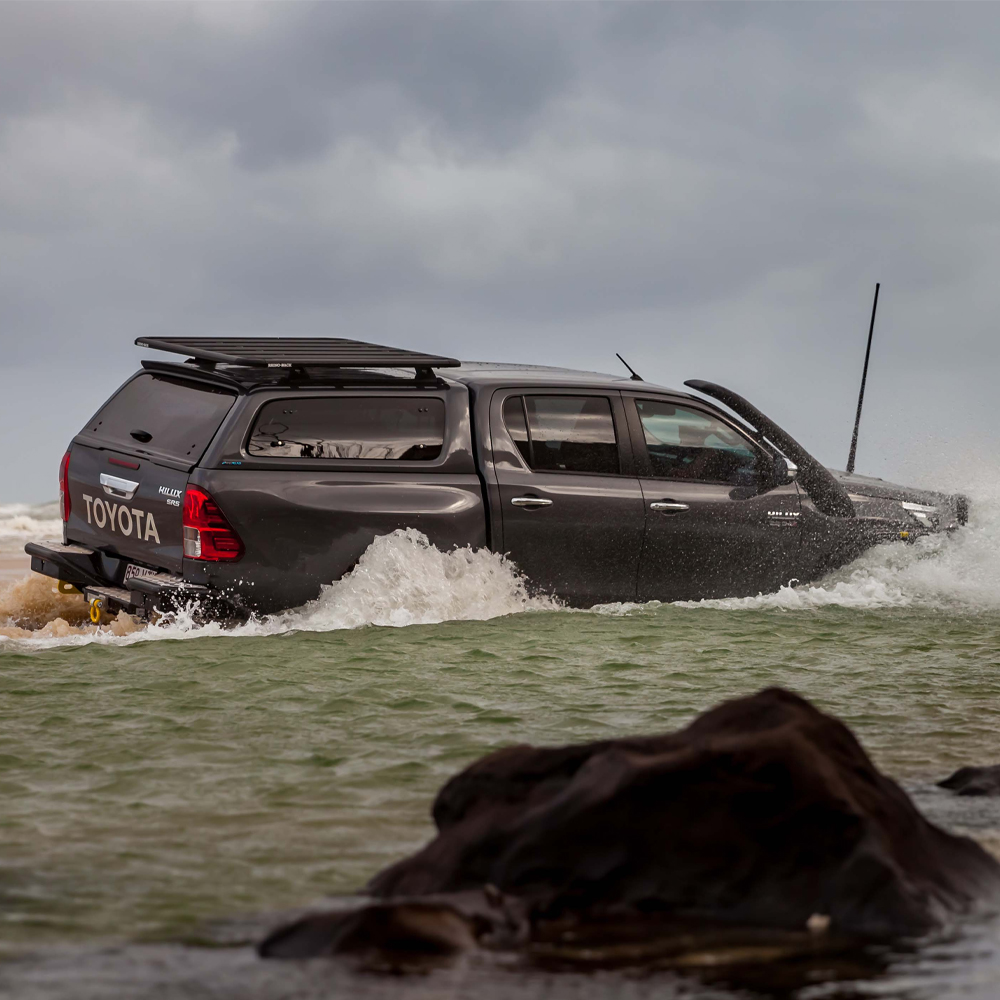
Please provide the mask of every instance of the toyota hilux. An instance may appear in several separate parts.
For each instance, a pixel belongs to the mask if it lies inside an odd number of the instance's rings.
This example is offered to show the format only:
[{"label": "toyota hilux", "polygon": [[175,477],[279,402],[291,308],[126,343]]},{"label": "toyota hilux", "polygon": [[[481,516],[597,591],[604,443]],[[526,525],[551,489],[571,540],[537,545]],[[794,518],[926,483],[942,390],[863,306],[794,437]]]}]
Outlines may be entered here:
[{"label": "toyota hilux", "polygon": [[616,601],[671,601],[751,595],[819,577],[875,545],[957,528],[968,519],[967,499],[830,471],[742,396],[714,383],[691,380],[685,393],[631,378],[531,365],[475,363],[340,338],[139,338],[136,345],[181,356],[185,361],[146,360],[73,438],[59,469],[63,539],[27,544],[33,570],[87,596],[93,621],[122,610],[144,618],[190,606],[206,617],[243,618],[300,605],[351,570],[376,536],[415,527],[440,549],[468,546],[506,554],[534,588],[576,607]]}]

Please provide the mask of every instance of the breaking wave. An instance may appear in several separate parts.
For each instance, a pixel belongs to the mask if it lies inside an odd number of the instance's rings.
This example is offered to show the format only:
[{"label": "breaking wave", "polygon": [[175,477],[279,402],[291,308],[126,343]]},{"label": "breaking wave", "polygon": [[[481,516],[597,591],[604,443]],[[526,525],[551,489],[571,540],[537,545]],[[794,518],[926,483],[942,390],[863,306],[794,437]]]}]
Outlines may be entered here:
[{"label": "breaking wave", "polygon": [[49,537],[61,537],[62,527],[57,502],[43,504],[0,504],[0,554],[23,554],[23,545],[28,541]]}]

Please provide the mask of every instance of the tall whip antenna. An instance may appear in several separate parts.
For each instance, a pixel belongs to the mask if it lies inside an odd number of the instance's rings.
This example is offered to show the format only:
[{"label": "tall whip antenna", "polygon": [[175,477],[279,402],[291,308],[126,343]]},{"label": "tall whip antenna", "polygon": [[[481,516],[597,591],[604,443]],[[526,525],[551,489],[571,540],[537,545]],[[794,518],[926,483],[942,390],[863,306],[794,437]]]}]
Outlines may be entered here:
[{"label": "tall whip antenna", "polygon": [[857,444],[870,355],[874,326],[879,294],[880,283],[876,283],[867,344],[855,423],[846,471],[849,474],[854,473]]}]

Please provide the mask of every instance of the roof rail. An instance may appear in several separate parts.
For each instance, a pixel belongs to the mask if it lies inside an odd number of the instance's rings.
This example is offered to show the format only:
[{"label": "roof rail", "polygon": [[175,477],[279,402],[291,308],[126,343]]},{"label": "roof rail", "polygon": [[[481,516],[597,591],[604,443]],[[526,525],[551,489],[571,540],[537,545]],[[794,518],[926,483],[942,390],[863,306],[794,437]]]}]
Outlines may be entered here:
[{"label": "roof rail", "polygon": [[251,368],[292,369],[298,375],[305,374],[305,368],[414,367],[417,379],[433,377],[433,368],[459,367],[462,363],[455,359],[341,338],[257,337],[139,337],[134,342],[138,346],[187,356],[203,367],[214,368],[217,363]]}]

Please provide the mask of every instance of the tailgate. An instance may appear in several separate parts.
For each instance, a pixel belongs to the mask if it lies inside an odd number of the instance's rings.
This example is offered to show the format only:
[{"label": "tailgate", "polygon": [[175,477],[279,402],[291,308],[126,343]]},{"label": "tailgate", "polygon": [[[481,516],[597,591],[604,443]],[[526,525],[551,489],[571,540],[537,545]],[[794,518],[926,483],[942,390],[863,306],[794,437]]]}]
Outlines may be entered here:
[{"label": "tailgate", "polygon": [[[181,572],[183,543],[182,508],[189,472],[198,462],[236,399],[235,391],[144,370],[125,383],[75,438],[70,451],[68,482],[71,507],[66,529],[66,540],[159,569]],[[136,571],[127,566],[121,573],[130,575]]]},{"label": "tailgate", "polygon": [[187,472],[164,466],[144,457],[94,448],[77,443],[72,446],[69,468],[70,515],[66,530],[67,540],[157,567],[180,573],[182,561],[182,504],[188,476]]}]

